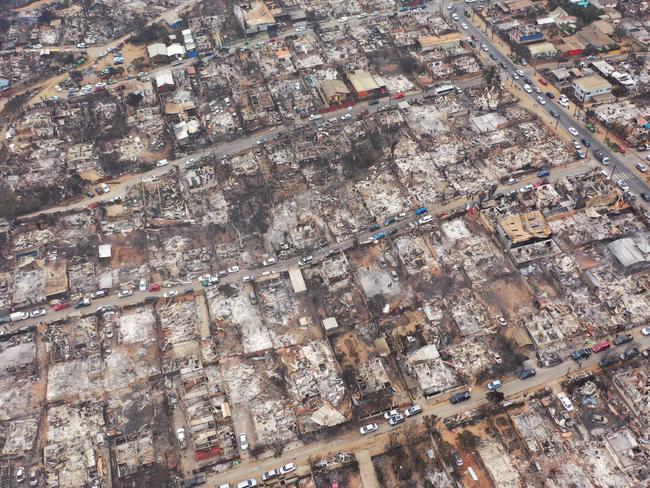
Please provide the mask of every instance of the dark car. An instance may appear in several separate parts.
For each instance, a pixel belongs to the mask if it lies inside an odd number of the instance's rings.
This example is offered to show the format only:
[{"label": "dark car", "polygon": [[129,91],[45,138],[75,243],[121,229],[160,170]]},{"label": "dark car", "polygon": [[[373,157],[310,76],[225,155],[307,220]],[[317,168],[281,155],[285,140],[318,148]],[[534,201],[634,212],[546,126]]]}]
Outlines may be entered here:
[{"label": "dark car", "polygon": [[548,98],[553,99],[555,98],[554,94],[551,92],[546,92],[545,94]]},{"label": "dark car", "polygon": [[602,159],[604,156],[604,154],[602,150],[596,150],[595,149],[594,154],[598,159]]},{"label": "dark car", "polygon": [[489,55],[492,60],[496,60],[497,58],[495,54],[494,53],[490,53],[490,55]]},{"label": "dark car", "polygon": [[506,64],[503,62],[501,62],[499,63],[502,69],[507,69]]},{"label": "dark car", "polygon": [[373,231],[381,229],[381,225],[374,223],[376,224],[373,224],[368,227],[368,231]]},{"label": "dark car", "polygon": [[586,138],[582,138],[581,140],[582,144],[586,147],[590,147],[591,144],[590,143]]},{"label": "dark car", "polygon": [[379,104],[379,100],[372,100],[368,102],[368,105],[375,105]]},{"label": "dark car", "polygon": [[561,117],[559,116],[561,115],[557,112],[553,110],[550,110],[549,113],[552,117],[557,118]]},{"label": "dark car", "polygon": [[183,294],[191,294],[195,291],[194,290],[193,288],[186,288],[185,290],[184,288]]},{"label": "dark car", "polygon": [[456,404],[463,401],[469,400],[471,397],[470,393],[468,391],[464,391],[454,394],[451,398],[450,396],[450,401],[452,404]]},{"label": "dark car", "polygon": [[627,334],[625,335],[617,335],[614,340],[614,345],[617,346],[630,342],[633,340],[633,336],[631,334]]},{"label": "dark car", "polygon": [[580,361],[580,360],[588,358],[592,354],[592,350],[589,348],[582,348],[584,349],[579,349],[572,352],[571,355],[572,359],[576,361]]},{"label": "dark car", "polygon": [[524,77],[524,82],[530,85],[534,84],[533,83],[530,79],[526,77],[525,79]]},{"label": "dark car", "polygon": [[649,202],[650,202],[650,193],[645,192],[641,192],[643,193],[640,193],[640,196],[644,201]]},{"label": "dark car", "polygon": [[537,174],[537,176],[541,178],[541,177],[545,177],[550,175],[550,170],[546,169],[541,169]]},{"label": "dark car", "polygon": [[92,192],[89,191],[85,193],[86,196],[90,198],[92,198],[96,195]]},{"label": "dark car", "polygon": [[532,377],[536,375],[536,371],[532,368],[524,368],[519,374],[519,378],[522,380]]},{"label": "dark car", "polygon": [[621,361],[625,361],[639,355],[640,352],[638,348],[634,347],[630,348],[629,348],[624,352],[619,355],[619,357]]},{"label": "dark car", "polygon": [[613,365],[617,363],[619,359],[615,356],[610,356],[604,358],[599,361],[599,364],[601,368],[605,368]]}]

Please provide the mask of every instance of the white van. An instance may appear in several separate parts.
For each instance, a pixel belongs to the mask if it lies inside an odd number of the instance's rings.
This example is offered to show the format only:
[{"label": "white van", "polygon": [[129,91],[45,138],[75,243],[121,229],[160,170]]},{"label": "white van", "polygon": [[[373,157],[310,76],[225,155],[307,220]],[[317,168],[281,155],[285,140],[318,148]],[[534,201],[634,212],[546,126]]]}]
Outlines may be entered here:
[{"label": "white van", "polygon": [[105,183],[101,183],[101,185],[100,186],[103,192],[106,193],[110,192],[110,187]]}]

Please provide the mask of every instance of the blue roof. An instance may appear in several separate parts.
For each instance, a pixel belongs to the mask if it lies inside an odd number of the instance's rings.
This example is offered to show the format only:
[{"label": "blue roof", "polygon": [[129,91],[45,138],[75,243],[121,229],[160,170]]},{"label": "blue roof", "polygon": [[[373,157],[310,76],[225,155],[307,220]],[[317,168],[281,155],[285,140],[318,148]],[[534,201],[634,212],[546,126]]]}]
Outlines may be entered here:
[{"label": "blue roof", "polygon": [[11,85],[11,81],[7,79],[0,79],[0,87],[7,87]]}]

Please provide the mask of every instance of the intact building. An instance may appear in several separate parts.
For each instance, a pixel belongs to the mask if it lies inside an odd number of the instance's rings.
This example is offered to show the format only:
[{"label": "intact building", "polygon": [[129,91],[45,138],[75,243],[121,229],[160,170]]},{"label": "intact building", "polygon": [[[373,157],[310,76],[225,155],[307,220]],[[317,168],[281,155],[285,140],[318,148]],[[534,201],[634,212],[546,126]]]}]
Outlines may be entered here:
[{"label": "intact building", "polygon": [[352,92],[357,99],[365,99],[383,96],[387,93],[386,86],[381,78],[374,76],[369,72],[365,70],[356,70],[345,74],[352,88]]},{"label": "intact building", "polygon": [[573,84],[574,94],[577,99],[582,102],[588,101],[595,97],[602,95],[609,94],[612,89],[612,85],[605,79],[598,75],[592,75],[574,80]]},{"label": "intact building", "polygon": [[426,52],[440,49],[445,50],[454,48],[460,46],[462,38],[461,34],[458,31],[440,36],[434,36],[430,35],[418,37],[418,44],[420,47],[421,52]]},{"label": "intact building", "polygon": [[324,101],[328,106],[335,105],[340,105],[349,101],[351,101],[351,92],[343,81],[339,80],[325,80],[320,83],[321,94]]}]

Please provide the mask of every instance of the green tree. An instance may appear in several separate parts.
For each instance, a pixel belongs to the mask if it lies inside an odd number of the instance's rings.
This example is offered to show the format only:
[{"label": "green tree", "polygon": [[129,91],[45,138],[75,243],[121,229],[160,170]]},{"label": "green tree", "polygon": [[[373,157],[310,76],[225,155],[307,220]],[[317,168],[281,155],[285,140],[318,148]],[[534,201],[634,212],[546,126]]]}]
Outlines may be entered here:
[{"label": "green tree", "polygon": [[0,218],[10,218],[14,217],[18,214],[19,206],[19,201],[13,190],[7,187],[2,187],[4,188],[0,188]]},{"label": "green tree", "polygon": [[480,438],[468,430],[463,430],[457,437],[457,441],[460,447],[464,450],[472,451],[476,449],[480,442]]}]

